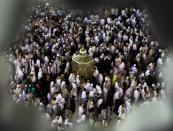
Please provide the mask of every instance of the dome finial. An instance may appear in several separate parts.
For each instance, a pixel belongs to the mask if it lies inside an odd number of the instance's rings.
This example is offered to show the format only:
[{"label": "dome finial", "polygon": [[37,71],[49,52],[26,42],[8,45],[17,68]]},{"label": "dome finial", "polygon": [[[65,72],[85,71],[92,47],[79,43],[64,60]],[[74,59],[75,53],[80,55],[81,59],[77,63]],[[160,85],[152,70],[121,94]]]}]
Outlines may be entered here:
[{"label": "dome finial", "polygon": [[80,50],[80,54],[81,54],[85,55],[87,52],[85,48],[84,47],[83,45],[82,48]]}]

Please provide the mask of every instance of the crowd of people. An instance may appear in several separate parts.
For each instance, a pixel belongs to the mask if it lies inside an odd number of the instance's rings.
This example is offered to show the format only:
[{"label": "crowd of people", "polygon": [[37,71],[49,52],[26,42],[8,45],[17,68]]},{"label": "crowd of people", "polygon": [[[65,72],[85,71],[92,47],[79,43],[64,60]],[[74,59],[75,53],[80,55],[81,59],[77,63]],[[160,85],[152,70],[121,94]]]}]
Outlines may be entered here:
[{"label": "crowd of people", "polygon": [[[165,86],[162,69],[163,65],[167,59],[168,49],[160,49],[159,43],[152,35],[150,28],[150,24],[145,10],[133,8],[119,9],[118,8],[104,9],[101,16],[94,12],[90,13],[85,16],[81,16],[70,10],[59,10],[47,4],[45,5],[37,5],[33,6],[31,15],[24,26],[24,30],[19,38],[16,38],[15,44],[10,48],[8,53],[9,61],[14,68],[14,77],[10,84],[9,91],[13,99],[18,103],[22,103],[36,107],[51,124],[51,128],[64,129],[68,127],[72,127],[76,124],[88,122],[93,125],[106,127],[113,122],[118,127],[130,112],[134,105],[148,104],[157,100],[165,99],[166,95]],[[79,51],[84,46],[90,56],[94,59],[96,68],[94,68],[93,76],[89,79],[83,78],[72,72],[72,65],[71,63],[73,54]]]}]

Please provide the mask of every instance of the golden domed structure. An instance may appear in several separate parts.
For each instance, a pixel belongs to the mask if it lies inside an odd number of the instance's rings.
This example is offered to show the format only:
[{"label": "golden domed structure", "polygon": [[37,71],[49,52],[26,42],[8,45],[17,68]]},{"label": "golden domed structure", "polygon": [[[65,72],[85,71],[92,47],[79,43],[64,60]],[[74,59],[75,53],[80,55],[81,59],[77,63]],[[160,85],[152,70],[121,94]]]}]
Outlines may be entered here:
[{"label": "golden domed structure", "polygon": [[83,48],[81,48],[78,54],[74,54],[72,58],[72,71],[81,77],[85,78],[86,79],[91,77],[93,72],[94,63],[94,59],[88,55],[86,50],[83,46]]}]

